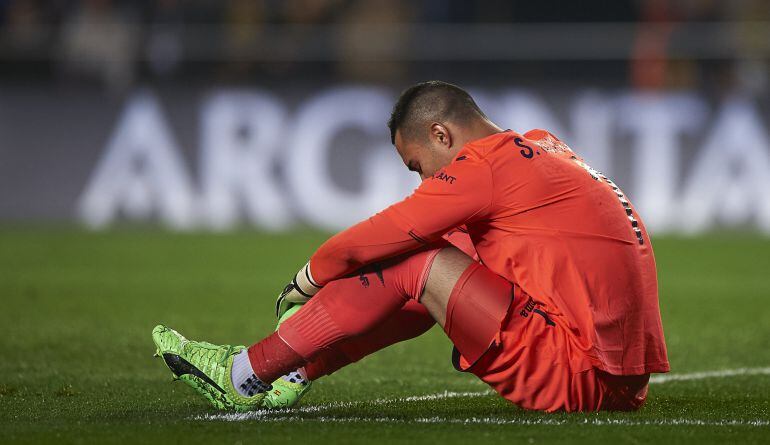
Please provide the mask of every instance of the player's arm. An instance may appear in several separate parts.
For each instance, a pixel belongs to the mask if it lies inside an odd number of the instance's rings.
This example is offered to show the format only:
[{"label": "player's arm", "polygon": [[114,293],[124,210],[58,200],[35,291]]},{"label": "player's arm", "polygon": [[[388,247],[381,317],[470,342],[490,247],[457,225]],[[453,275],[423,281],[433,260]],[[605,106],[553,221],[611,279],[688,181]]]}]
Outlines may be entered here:
[{"label": "player's arm", "polygon": [[489,164],[483,160],[466,159],[462,161],[456,161],[422,183],[412,195],[368,219],[359,223],[329,239],[315,253],[308,264],[307,273],[314,285],[320,286],[346,275],[367,264],[411,251],[438,240],[450,230],[462,225],[482,219],[488,215],[492,206],[493,197],[492,176]]},{"label": "player's arm", "polygon": [[453,235],[446,232],[482,218],[487,215],[492,204],[492,183],[490,167],[485,161],[469,160],[457,161],[422,183],[414,193],[402,201],[332,237],[317,250],[308,263],[301,268],[280,295],[276,303],[276,314],[280,317],[293,304],[305,302],[321,289],[324,284],[348,274],[367,264],[417,249],[442,237],[471,256],[476,257],[475,251],[466,233],[458,232]]}]

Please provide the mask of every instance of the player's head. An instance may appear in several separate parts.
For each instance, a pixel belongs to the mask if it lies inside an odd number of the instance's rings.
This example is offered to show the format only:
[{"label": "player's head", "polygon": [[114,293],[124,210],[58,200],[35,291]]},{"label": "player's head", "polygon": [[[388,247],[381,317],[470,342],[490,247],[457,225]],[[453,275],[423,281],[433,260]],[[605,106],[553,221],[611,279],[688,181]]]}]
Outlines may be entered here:
[{"label": "player's head", "polygon": [[393,109],[388,124],[392,141],[408,168],[419,173],[422,178],[430,177],[438,170],[452,161],[455,155],[469,139],[472,131],[477,128],[479,123],[491,124],[473,99],[466,91],[455,85],[440,81],[427,81],[415,85],[403,91]]}]

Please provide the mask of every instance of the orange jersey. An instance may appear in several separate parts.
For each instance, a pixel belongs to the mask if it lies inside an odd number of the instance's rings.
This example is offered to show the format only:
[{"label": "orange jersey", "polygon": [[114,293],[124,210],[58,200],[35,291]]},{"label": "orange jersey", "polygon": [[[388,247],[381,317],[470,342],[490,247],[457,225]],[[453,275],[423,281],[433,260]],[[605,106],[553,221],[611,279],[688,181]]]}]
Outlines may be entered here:
[{"label": "orange jersey", "polygon": [[570,333],[571,350],[582,351],[569,360],[574,372],[597,368],[615,375],[636,375],[669,370],[659,309],[656,271],[652,247],[641,219],[621,190],[610,180],[584,163],[569,147],[544,130],[533,130],[523,135],[511,131],[495,134],[472,142],[463,147],[454,161],[421,184],[412,195],[368,219],[336,235],[321,246],[311,259],[310,268],[314,279],[322,284],[343,276],[368,263],[411,251],[436,241],[455,228],[464,225],[482,263],[494,272],[513,282],[538,302],[553,320]]}]

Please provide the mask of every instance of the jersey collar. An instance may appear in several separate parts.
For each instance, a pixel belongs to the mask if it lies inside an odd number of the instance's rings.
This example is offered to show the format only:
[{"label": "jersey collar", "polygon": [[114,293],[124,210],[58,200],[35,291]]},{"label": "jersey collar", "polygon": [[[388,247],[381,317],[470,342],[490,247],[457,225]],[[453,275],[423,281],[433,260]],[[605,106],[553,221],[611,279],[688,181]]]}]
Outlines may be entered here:
[{"label": "jersey collar", "polygon": [[471,152],[482,152],[493,149],[514,136],[516,134],[513,130],[507,129],[507,130],[489,135],[479,139],[473,140],[465,144],[461,150],[457,154],[455,160],[461,160],[462,156],[466,156]]}]

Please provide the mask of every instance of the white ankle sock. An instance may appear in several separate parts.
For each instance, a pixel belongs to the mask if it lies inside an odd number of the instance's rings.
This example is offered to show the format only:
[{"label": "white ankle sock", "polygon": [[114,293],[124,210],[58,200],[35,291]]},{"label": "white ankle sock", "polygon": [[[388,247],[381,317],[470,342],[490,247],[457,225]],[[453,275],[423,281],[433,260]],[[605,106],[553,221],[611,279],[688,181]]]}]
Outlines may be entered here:
[{"label": "white ankle sock", "polygon": [[310,382],[308,381],[306,373],[303,367],[298,369],[285,375],[281,377],[285,381],[293,383],[298,383],[304,385]]},{"label": "white ankle sock", "polygon": [[272,386],[263,382],[254,374],[249,358],[247,348],[237,354],[234,358],[231,374],[231,380],[236,390],[243,396],[250,397],[269,390]]}]

